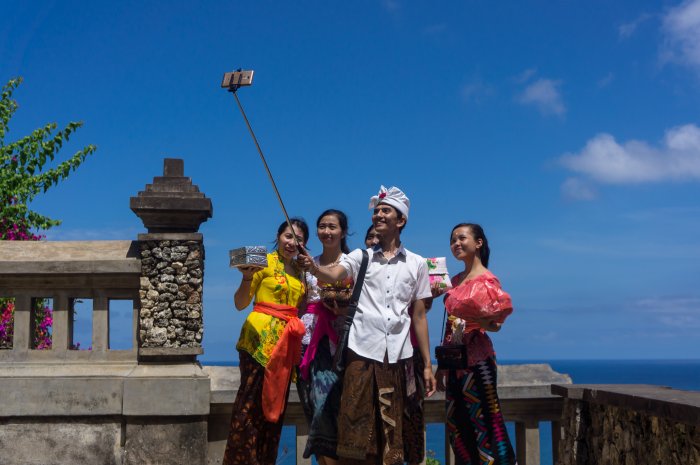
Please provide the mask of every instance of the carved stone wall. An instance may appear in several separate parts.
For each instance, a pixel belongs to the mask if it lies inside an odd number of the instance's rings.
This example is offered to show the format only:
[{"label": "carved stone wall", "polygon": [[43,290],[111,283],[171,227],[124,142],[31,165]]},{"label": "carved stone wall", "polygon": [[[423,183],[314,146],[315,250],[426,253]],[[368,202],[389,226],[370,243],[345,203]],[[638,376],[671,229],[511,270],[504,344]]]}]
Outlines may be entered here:
[{"label": "carved stone wall", "polygon": [[652,415],[642,411],[620,407],[567,399],[565,403],[562,418],[562,428],[563,432],[559,448],[560,465],[643,465],[647,464],[662,465],[700,465],[700,427]]},{"label": "carved stone wall", "polygon": [[[166,234],[148,234],[139,236],[142,271],[140,294],[141,302],[139,334],[141,348],[163,348],[200,347],[203,335],[202,298],[204,266],[204,250],[202,240],[194,240],[199,234],[178,234],[182,239],[165,239]],[[182,236],[194,236],[187,240]]]}]

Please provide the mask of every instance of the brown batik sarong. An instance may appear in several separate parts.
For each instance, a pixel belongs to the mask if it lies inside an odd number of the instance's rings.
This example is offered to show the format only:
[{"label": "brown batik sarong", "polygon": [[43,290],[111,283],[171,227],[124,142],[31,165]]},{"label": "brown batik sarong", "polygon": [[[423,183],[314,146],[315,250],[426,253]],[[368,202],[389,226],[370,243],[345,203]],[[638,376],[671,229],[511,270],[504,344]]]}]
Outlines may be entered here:
[{"label": "brown batik sarong", "polygon": [[230,430],[223,459],[223,465],[276,465],[279,444],[284,415],[284,411],[278,422],[274,423],[266,421],[263,411],[262,396],[265,368],[254,360],[252,356],[244,351],[239,351],[241,381],[235,401],[233,405]]},{"label": "brown batik sarong", "polygon": [[337,451],[341,464],[376,464],[391,465],[403,463],[403,453],[402,422],[404,391],[404,362],[390,364],[364,359],[348,349],[347,357],[348,363],[344,375],[340,409],[338,420],[338,442]]},{"label": "brown batik sarong", "polygon": [[[425,454],[425,425],[423,408],[425,392],[425,385],[423,377],[424,364],[423,359],[418,349],[414,349],[414,354],[412,358],[407,360],[405,364],[406,368],[406,380],[407,386],[413,384],[412,389],[407,388],[407,393],[404,408],[403,438],[404,444],[404,460],[409,464],[418,464],[423,461]],[[409,379],[410,375],[414,379]]]}]

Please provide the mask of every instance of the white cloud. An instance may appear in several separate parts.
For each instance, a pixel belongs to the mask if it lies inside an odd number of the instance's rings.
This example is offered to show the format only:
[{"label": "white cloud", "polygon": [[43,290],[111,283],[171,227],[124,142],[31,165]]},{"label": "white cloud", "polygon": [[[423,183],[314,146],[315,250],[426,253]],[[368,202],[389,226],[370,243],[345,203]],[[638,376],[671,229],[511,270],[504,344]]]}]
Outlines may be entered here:
[{"label": "white cloud", "polygon": [[640,300],[634,303],[630,309],[654,315],[657,321],[664,326],[688,329],[691,328],[700,328],[700,298],[694,297],[667,297],[665,298],[649,298]]},{"label": "white cloud", "polygon": [[597,197],[597,193],[594,187],[589,183],[579,178],[569,178],[561,185],[561,191],[564,197],[575,200],[592,200]]},{"label": "white cloud", "polygon": [[477,78],[462,86],[460,93],[462,98],[466,102],[471,102],[480,103],[485,98],[493,94],[494,90],[492,86],[486,83],[481,78]]},{"label": "white cloud", "polygon": [[397,12],[400,10],[401,6],[398,0],[382,0],[382,5],[386,11],[387,11],[391,13]]},{"label": "white cloud", "polygon": [[520,83],[522,83],[521,84],[526,82],[532,77],[536,74],[537,70],[536,68],[529,68],[513,78],[515,82]]},{"label": "white cloud", "polygon": [[665,36],[665,42],[661,60],[679,63],[694,68],[700,73],[700,0],[687,0],[679,5],[669,10],[662,20],[662,30]]},{"label": "white cloud", "polygon": [[521,95],[517,99],[518,102],[528,105],[534,105],[539,109],[541,113],[547,115],[552,114],[562,116],[566,111],[560,92],[561,81],[557,81],[549,79],[541,78],[527,86]]},{"label": "white cloud", "polygon": [[614,73],[610,72],[608,74],[599,80],[598,80],[597,84],[599,88],[603,88],[608,86],[614,81],[615,77]]},{"label": "white cloud", "polygon": [[700,129],[692,123],[668,130],[660,147],[656,148],[643,141],[631,140],[622,144],[618,143],[612,135],[604,133],[597,135],[588,141],[580,153],[563,155],[559,160],[562,165],[570,170],[600,183],[613,184],[624,184],[684,180],[700,180]]},{"label": "white cloud", "polygon": [[540,238],[536,241],[536,245],[560,254],[588,256],[596,256],[601,255],[610,258],[626,258],[655,260],[660,259],[668,259],[693,260],[700,259],[700,247],[697,243],[677,242],[670,243],[663,248],[654,247],[653,243],[642,241],[632,240],[629,235],[608,236],[602,244],[599,236],[576,235],[568,237],[557,236]]},{"label": "white cloud", "polygon": [[618,28],[619,37],[622,39],[627,39],[631,37],[635,33],[637,29],[642,23],[651,18],[651,15],[647,13],[643,13],[631,22],[621,24]]}]

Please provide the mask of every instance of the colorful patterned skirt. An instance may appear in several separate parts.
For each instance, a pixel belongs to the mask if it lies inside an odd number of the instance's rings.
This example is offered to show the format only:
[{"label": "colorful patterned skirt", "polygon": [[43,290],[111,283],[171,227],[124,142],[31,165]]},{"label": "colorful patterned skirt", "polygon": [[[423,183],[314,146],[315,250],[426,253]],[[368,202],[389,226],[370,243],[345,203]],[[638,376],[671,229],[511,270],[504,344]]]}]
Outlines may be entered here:
[{"label": "colorful patterned skirt", "polygon": [[447,423],[450,435],[450,441],[454,452],[456,465],[509,465],[516,464],[516,458],[505,425],[497,392],[497,368],[494,358],[489,358],[465,369],[457,371],[449,370],[446,396],[447,406]]},{"label": "colorful patterned skirt", "polygon": [[262,394],[265,368],[253,359],[251,355],[244,351],[239,351],[241,381],[232,411],[231,425],[223,460],[223,465],[276,465],[284,412],[277,423],[272,423],[265,420],[262,407]]},{"label": "colorful patterned skirt", "polygon": [[324,337],[318,344],[315,356],[310,365],[310,379],[305,381],[301,375],[297,377],[297,390],[305,413],[310,426],[307,443],[303,454],[304,458],[309,458],[313,453],[316,457],[323,456],[337,459],[336,449],[337,445],[337,420],[339,412],[342,387],[342,381],[332,368],[333,360],[330,350],[328,337]]}]

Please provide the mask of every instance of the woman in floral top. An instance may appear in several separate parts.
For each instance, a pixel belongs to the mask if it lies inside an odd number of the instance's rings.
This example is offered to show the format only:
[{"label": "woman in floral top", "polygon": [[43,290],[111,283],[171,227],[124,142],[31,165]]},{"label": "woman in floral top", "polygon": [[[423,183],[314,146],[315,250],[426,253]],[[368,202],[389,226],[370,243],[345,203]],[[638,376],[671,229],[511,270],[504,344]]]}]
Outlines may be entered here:
[{"label": "woman in floral top", "polygon": [[452,279],[453,289],[449,290],[445,298],[445,308],[449,315],[443,344],[465,344],[468,356],[467,366],[463,369],[453,369],[440,371],[437,377],[440,389],[446,390],[447,409],[447,424],[457,465],[478,465],[484,463],[499,465],[515,464],[515,457],[507,432],[496,390],[497,378],[495,354],[491,340],[485,331],[498,331],[506,318],[513,310],[510,296],[502,290],[499,280],[487,269],[490,252],[487,239],[480,225],[468,223],[463,223],[453,227],[449,244],[454,257],[463,262],[466,269]]},{"label": "woman in floral top", "polygon": [[234,297],[235,307],[242,311],[254,300],[254,308],[243,325],[237,346],[239,353],[241,381],[233,408],[230,431],[222,464],[272,465],[276,463],[278,447],[291,376],[301,357],[301,339],[304,333],[304,327],[298,316],[298,308],[303,304],[306,287],[302,272],[298,270],[293,259],[297,252],[297,242],[303,246],[308,241],[308,227],[302,219],[291,219],[292,228],[285,222],[278,228],[275,251],[267,255],[268,264],[266,268],[254,267],[240,267],[243,279]]}]

